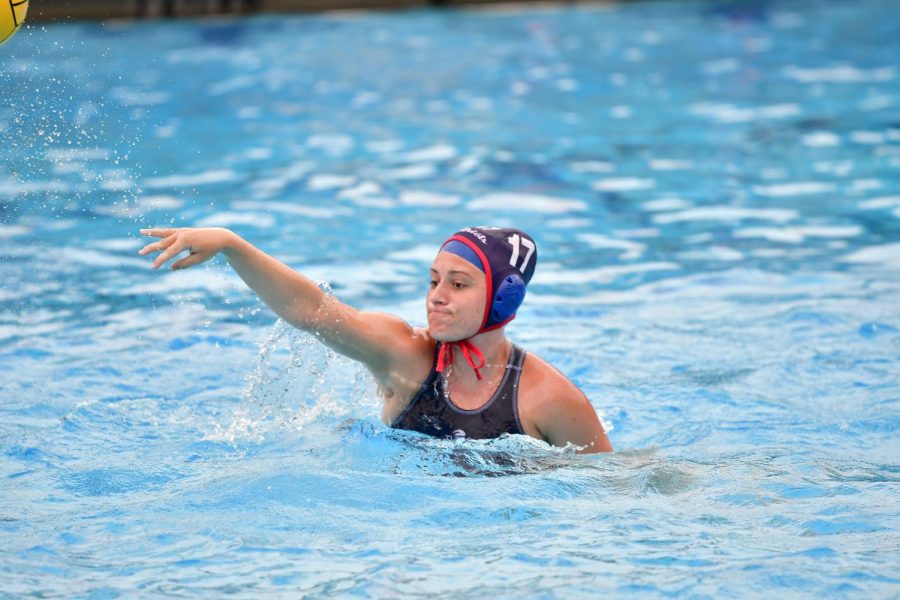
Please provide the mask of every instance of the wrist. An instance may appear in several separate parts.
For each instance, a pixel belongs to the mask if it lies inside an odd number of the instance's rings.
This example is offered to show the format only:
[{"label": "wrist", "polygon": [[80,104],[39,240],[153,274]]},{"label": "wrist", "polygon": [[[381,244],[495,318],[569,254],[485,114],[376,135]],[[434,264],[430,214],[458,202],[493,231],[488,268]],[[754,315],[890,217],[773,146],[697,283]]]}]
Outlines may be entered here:
[{"label": "wrist", "polygon": [[232,255],[239,251],[241,243],[243,239],[231,230],[224,228],[219,228],[221,232],[223,241],[222,240],[221,252],[227,256]]}]

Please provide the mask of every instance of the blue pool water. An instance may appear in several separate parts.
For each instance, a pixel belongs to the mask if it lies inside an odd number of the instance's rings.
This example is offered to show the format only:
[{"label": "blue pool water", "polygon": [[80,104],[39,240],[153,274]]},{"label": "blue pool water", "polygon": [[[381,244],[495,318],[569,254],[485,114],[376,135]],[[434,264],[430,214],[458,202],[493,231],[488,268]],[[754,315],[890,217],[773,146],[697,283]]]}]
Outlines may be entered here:
[{"label": "blue pool water", "polygon": [[[240,20],[30,26],[0,50],[0,597],[252,596],[479,597],[896,597],[900,592],[900,174],[900,28],[895,1],[852,2],[661,3],[302,17],[269,16]],[[148,225],[224,225],[332,288],[344,301],[423,323],[427,267],[437,244],[456,228],[471,224],[514,224],[535,235],[542,263],[510,338],[552,362],[584,389],[608,426],[616,455],[586,457],[518,437],[478,443],[441,441],[385,428],[372,383],[360,369],[280,324],[218,259],[195,270],[151,272],[136,231]]]}]

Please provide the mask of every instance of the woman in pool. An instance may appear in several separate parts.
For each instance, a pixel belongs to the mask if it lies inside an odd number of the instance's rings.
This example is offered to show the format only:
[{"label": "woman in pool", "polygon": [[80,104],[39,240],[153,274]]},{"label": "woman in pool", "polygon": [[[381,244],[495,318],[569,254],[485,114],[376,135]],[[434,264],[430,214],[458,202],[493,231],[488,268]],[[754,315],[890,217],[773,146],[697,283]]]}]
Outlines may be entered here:
[{"label": "woman in pool", "polygon": [[514,318],[536,266],[536,243],[521,230],[474,226],[457,232],[442,245],[431,266],[431,286],[426,298],[428,328],[414,328],[394,315],[359,311],[324,293],[313,281],[261,251],[228,229],[214,228],[143,229],[140,233],[161,239],[142,248],[140,254],[160,252],[153,263],[154,270],[186,250],[190,254],[171,265],[173,270],[201,264],[221,251],[239,276],[276,314],[295,327],[315,334],[321,341],[338,352],[364,364],[374,376],[384,400],[383,419],[392,426],[442,437],[494,438],[506,433],[525,434],[557,446],[576,445],[583,454],[613,450],[593,407],[583,393],[560,372],[541,359],[508,341],[504,327]]}]

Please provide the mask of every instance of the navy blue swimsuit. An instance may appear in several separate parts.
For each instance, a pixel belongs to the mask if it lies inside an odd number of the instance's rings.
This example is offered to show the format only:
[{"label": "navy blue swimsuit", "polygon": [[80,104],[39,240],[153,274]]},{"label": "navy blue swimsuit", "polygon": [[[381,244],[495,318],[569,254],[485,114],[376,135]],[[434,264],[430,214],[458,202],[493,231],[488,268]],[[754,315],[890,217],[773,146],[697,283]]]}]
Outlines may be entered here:
[{"label": "navy blue swimsuit", "polygon": [[518,415],[518,388],[526,352],[517,346],[513,345],[506,371],[498,389],[485,405],[475,410],[464,410],[453,404],[444,388],[444,378],[436,370],[437,355],[440,348],[440,343],[435,347],[435,361],[428,376],[409,405],[390,425],[394,428],[411,430],[438,437],[449,437],[479,439],[495,438],[505,433],[514,434],[524,434]]}]

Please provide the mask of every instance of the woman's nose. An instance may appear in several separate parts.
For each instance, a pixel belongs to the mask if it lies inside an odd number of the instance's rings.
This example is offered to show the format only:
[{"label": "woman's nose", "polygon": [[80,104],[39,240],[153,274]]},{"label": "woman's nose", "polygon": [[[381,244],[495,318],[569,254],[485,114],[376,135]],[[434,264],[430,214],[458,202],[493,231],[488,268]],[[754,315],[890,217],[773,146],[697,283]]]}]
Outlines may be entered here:
[{"label": "woman's nose", "polygon": [[437,305],[441,305],[446,304],[446,299],[444,293],[444,289],[442,284],[438,283],[435,287],[431,289],[428,298],[431,303]]}]

